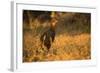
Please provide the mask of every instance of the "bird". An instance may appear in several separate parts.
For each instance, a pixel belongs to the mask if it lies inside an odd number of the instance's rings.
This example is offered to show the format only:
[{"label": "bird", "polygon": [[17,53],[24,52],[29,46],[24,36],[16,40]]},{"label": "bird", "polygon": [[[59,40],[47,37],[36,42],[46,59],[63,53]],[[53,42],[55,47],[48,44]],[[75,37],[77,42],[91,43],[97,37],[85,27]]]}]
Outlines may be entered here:
[{"label": "bird", "polygon": [[54,16],[53,18],[54,12],[52,16],[50,28],[43,33],[40,37],[41,44],[46,47],[48,51],[49,51],[53,42],[54,42],[56,33],[55,32],[55,28],[58,21],[57,20]]}]

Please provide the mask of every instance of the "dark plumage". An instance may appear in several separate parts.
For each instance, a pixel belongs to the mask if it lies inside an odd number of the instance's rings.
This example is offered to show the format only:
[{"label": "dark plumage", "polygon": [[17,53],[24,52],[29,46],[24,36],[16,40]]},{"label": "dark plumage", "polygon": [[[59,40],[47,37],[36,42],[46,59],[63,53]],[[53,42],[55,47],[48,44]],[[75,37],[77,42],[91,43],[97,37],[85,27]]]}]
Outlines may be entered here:
[{"label": "dark plumage", "polygon": [[40,40],[45,47],[49,50],[51,46],[52,42],[54,42],[55,36],[55,30],[54,30],[51,28],[49,29],[42,34],[40,38]]}]

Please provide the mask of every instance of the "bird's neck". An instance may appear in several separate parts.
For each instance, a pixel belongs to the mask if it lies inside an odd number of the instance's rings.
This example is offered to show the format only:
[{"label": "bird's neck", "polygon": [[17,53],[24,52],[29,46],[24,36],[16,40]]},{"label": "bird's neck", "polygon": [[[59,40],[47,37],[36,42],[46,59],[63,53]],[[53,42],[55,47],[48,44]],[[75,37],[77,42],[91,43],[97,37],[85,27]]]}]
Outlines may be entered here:
[{"label": "bird's neck", "polygon": [[51,25],[50,30],[55,31],[55,27],[52,27]]},{"label": "bird's neck", "polygon": [[52,19],[50,29],[54,31],[55,31],[55,29],[57,22],[56,20]]}]

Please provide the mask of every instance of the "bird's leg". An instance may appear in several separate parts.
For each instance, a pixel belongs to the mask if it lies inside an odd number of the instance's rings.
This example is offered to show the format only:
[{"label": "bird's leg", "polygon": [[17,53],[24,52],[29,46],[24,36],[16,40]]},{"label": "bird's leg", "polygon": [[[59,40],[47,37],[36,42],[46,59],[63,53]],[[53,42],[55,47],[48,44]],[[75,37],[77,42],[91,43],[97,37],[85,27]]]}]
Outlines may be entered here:
[{"label": "bird's leg", "polygon": [[52,46],[53,42],[51,36],[50,39],[51,45],[49,49],[48,48],[49,53],[52,53]]}]

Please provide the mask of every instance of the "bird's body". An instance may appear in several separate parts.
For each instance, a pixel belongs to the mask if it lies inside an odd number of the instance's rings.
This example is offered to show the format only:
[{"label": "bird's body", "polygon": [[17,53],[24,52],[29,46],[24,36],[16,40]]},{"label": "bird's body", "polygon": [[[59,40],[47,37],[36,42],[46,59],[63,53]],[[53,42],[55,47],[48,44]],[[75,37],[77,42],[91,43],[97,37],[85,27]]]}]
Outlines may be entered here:
[{"label": "bird's body", "polygon": [[55,30],[54,30],[50,28],[51,29],[49,29],[42,34],[40,38],[40,40],[45,47],[49,50],[51,46],[52,42],[54,42],[55,36]]}]

